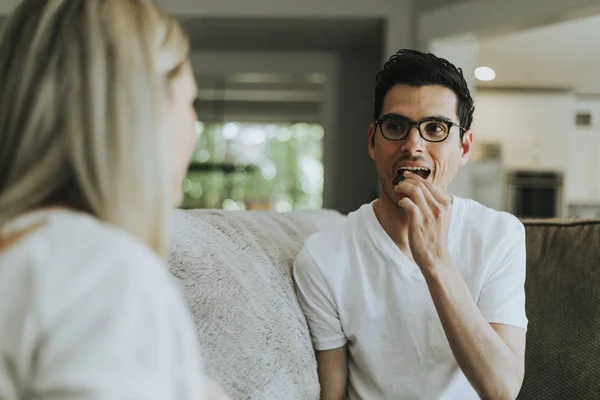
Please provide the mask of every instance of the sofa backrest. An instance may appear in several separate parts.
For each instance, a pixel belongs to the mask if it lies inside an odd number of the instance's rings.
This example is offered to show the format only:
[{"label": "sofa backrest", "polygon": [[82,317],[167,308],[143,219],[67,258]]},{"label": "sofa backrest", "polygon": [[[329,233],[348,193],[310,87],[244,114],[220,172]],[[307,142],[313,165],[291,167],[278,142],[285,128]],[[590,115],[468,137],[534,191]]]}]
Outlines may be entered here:
[{"label": "sofa backrest", "polygon": [[232,399],[291,399],[314,400],[319,399],[319,385],[314,354],[307,326],[296,297],[291,272],[295,257],[307,237],[318,230],[344,220],[342,215],[332,211],[301,211],[281,214],[267,211],[237,212],[198,210],[176,210],[173,248],[169,264],[171,272],[178,278],[196,324],[207,374],[219,383]]},{"label": "sofa backrest", "polygon": [[520,399],[600,399],[600,221],[524,221],[526,229],[527,252],[526,307],[529,323],[526,352],[526,371]]},{"label": "sofa backrest", "polygon": [[[196,323],[206,369],[209,375],[222,385],[232,399],[318,399],[319,393],[316,365],[307,327],[295,295],[291,273],[294,258],[307,237],[320,229],[342,221],[344,216],[331,211],[306,211],[281,214],[270,212],[232,212],[201,210],[177,211],[175,215],[175,228],[170,270],[178,279]],[[600,390],[600,221],[525,221],[527,246],[526,310],[529,321],[526,354],[526,373],[519,399],[599,399]]]}]

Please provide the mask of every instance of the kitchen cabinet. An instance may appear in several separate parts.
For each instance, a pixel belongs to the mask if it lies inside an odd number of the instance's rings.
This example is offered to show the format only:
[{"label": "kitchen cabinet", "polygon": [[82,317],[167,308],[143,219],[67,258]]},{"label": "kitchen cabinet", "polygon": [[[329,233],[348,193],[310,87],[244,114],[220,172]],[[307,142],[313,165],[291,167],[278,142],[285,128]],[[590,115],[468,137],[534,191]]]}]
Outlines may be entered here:
[{"label": "kitchen cabinet", "polygon": [[566,93],[519,93],[496,91],[483,91],[477,93],[474,127],[475,140],[494,141],[502,144],[502,162],[504,167],[509,170],[542,170],[565,171],[568,161],[568,147],[570,136],[574,129],[573,112],[575,105],[575,99],[573,95]]}]

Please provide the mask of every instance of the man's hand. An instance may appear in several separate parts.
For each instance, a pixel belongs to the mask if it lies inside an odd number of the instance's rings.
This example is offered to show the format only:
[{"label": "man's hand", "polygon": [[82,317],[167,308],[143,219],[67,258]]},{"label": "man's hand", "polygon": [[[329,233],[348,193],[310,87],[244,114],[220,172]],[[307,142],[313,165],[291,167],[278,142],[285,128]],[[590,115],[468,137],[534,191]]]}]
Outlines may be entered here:
[{"label": "man's hand", "polygon": [[403,195],[399,203],[409,217],[408,241],[413,258],[423,273],[439,317],[458,365],[481,398],[500,399],[516,398],[522,383],[524,371],[525,330],[517,327],[498,324],[491,325],[483,316],[474,300],[470,291],[450,256],[448,244],[448,236],[451,217],[451,202],[448,196],[416,174],[405,172],[405,178],[394,190]]},{"label": "man's hand", "polygon": [[396,186],[395,191],[405,196],[399,202],[399,206],[404,209],[409,218],[408,238],[411,253],[415,262],[422,270],[434,268],[439,265],[446,265],[452,262],[449,251],[448,242],[448,236],[451,217],[451,202],[449,197],[417,174],[406,171],[404,173],[405,179]]}]

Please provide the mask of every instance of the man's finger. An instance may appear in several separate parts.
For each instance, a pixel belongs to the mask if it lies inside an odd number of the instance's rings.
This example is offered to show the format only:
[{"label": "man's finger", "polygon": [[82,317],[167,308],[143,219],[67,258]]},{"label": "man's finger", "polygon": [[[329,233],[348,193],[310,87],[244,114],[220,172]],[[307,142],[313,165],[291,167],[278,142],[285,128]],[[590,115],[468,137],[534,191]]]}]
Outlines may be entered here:
[{"label": "man's finger", "polygon": [[418,234],[419,230],[422,225],[422,215],[421,211],[417,205],[408,197],[404,197],[397,203],[406,213],[408,215],[410,228],[410,234],[412,233],[413,235]]},{"label": "man's finger", "polygon": [[[426,193],[429,190],[415,181],[411,181],[405,180],[398,184],[395,189],[395,192],[403,194],[410,198],[414,204],[422,210],[427,210],[429,206]],[[430,194],[429,196],[431,199],[432,197]]]},{"label": "man's finger", "polygon": [[408,197],[403,197],[398,203],[398,205],[406,211],[409,216],[412,216],[416,214],[419,210],[415,203]]},{"label": "man's finger", "polygon": [[440,203],[432,191],[432,186],[426,184],[428,183],[422,180],[411,180],[413,181],[407,179],[408,183],[409,183],[416,187],[415,192],[419,192],[423,198],[423,200],[428,210],[432,208],[441,208]]},{"label": "man's finger", "polygon": [[443,206],[448,206],[450,203],[450,199],[449,195],[441,191],[431,183],[423,178],[417,174],[407,171],[405,173],[406,179],[413,179],[418,182],[422,183],[428,190],[431,194],[435,200],[437,202]]}]

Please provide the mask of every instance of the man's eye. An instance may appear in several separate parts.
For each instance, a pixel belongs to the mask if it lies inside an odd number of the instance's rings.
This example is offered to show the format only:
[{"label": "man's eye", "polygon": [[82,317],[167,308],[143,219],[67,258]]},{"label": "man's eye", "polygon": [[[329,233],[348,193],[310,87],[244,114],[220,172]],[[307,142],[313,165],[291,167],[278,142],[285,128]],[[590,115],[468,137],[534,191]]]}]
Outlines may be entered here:
[{"label": "man's eye", "polygon": [[432,122],[433,123],[428,123],[425,130],[429,133],[444,133],[448,130],[447,129],[446,125],[442,123],[438,123]]}]

